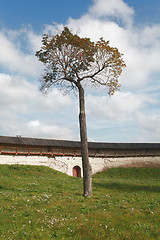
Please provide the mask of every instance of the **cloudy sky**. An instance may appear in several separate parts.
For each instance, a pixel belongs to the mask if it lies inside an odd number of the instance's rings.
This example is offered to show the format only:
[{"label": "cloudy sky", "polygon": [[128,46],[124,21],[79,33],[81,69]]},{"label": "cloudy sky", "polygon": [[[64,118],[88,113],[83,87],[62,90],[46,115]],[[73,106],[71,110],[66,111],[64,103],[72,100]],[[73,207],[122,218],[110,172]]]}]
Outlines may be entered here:
[{"label": "cloudy sky", "polygon": [[45,138],[79,140],[78,110],[78,101],[75,95],[71,95],[64,96],[55,88],[47,95],[43,95],[39,90],[39,79],[43,71],[43,66],[35,56],[35,52],[41,48],[41,40],[44,33],[54,34],[66,25],[83,37],[90,37],[92,41],[97,41],[101,37],[110,41],[110,45],[118,48],[120,52],[124,54],[124,59],[127,66],[120,78],[121,90],[111,97],[107,96],[105,89],[101,88],[97,89],[91,88],[86,88],[86,103],[87,115],[88,135],[89,141],[114,142],[160,142],[160,0],[81,0],[77,1],[73,0],[61,0],[57,1],[51,0],[29,0],[25,1],[19,0],[6,0],[0,2],[0,120],[0,135],[9,136],[21,135],[25,137],[41,137]]}]

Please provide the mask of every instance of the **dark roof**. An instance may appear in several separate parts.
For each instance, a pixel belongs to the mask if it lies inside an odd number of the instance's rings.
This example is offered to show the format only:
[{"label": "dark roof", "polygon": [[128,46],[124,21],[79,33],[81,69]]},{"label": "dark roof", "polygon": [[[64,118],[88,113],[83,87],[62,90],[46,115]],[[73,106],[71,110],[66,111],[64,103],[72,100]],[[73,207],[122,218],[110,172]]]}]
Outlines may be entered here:
[{"label": "dark roof", "polygon": [[51,147],[80,147],[80,143],[79,142],[75,142],[63,140],[48,139],[34,138],[18,137],[20,136],[14,137],[4,136],[0,136],[0,144],[10,145],[16,145],[18,146],[23,145],[28,146]]},{"label": "dark roof", "polygon": [[[78,141],[58,140],[52,139],[32,138],[20,137],[0,136],[0,145],[7,145],[26,146],[45,147],[62,147],[71,148],[69,147],[76,148],[80,148],[80,142]],[[94,142],[89,142],[89,148],[96,149],[134,149],[160,149],[160,143],[114,143]]]}]

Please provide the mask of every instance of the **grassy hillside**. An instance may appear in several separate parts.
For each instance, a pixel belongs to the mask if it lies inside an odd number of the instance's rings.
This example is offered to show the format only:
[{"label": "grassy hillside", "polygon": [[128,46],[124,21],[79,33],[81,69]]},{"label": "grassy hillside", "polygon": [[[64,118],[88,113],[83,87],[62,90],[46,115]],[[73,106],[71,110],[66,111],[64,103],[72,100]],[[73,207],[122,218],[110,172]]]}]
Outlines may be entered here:
[{"label": "grassy hillside", "polygon": [[82,195],[82,179],[70,177],[46,167],[10,165],[12,166],[0,165],[0,239],[3,240],[41,239],[45,240],[54,239],[64,240],[68,239],[77,240],[105,240],[109,239],[114,240],[145,240],[160,239],[160,168],[127,168],[111,169],[102,173],[96,174],[93,179],[93,197],[85,199]]}]

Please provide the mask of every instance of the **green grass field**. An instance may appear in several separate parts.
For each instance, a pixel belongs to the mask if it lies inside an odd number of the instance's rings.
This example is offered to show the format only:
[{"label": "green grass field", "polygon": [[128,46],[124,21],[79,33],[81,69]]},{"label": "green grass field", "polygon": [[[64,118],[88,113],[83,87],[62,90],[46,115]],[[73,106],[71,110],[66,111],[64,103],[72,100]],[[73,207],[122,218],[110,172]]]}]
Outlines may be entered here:
[{"label": "green grass field", "polygon": [[0,165],[0,240],[18,240],[29,239],[27,240],[40,239],[47,240],[52,239],[67,240],[65,239],[80,240],[147,240],[160,239],[160,168],[125,168],[113,169],[97,174],[93,177],[93,195],[90,199],[82,196],[83,191],[82,186],[82,179],[70,177],[64,174],[55,171],[46,167],[9,165]]}]

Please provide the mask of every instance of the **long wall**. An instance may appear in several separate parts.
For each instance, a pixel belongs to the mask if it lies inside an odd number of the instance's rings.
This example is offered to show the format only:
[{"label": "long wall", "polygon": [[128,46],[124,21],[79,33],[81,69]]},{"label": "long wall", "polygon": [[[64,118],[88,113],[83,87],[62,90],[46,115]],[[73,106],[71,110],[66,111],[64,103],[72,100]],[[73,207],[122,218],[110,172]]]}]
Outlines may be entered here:
[{"label": "long wall", "polygon": [[[82,168],[81,151],[80,142],[72,141],[59,140],[49,139],[27,138],[21,137],[14,137],[0,136],[0,164],[15,164],[36,165],[47,166],[59,171],[67,174],[73,176],[83,177]],[[103,143],[89,142],[89,158],[92,169],[93,174],[106,169],[116,167],[160,167],[160,143]]]},{"label": "long wall", "polygon": [[[1,154],[0,157],[0,164],[15,164],[30,165],[34,165],[47,166],[51,168],[67,174],[71,176],[73,176],[73,169],[75,166],[79,166],[82,170],[82,164],[81,157],[75,156],[55,156],[51,157],[45,156],[31,156],[27,155],[23,156],[23,155]],[[92,166],[92,168],[93,174],[106,169],[116,167],[160,167],[160,156],[143,156],[139,157],[135,156],[136,157],[90,157],[89,159]],[[83,174],[81,171],[81,176],[83,176]]]}]

